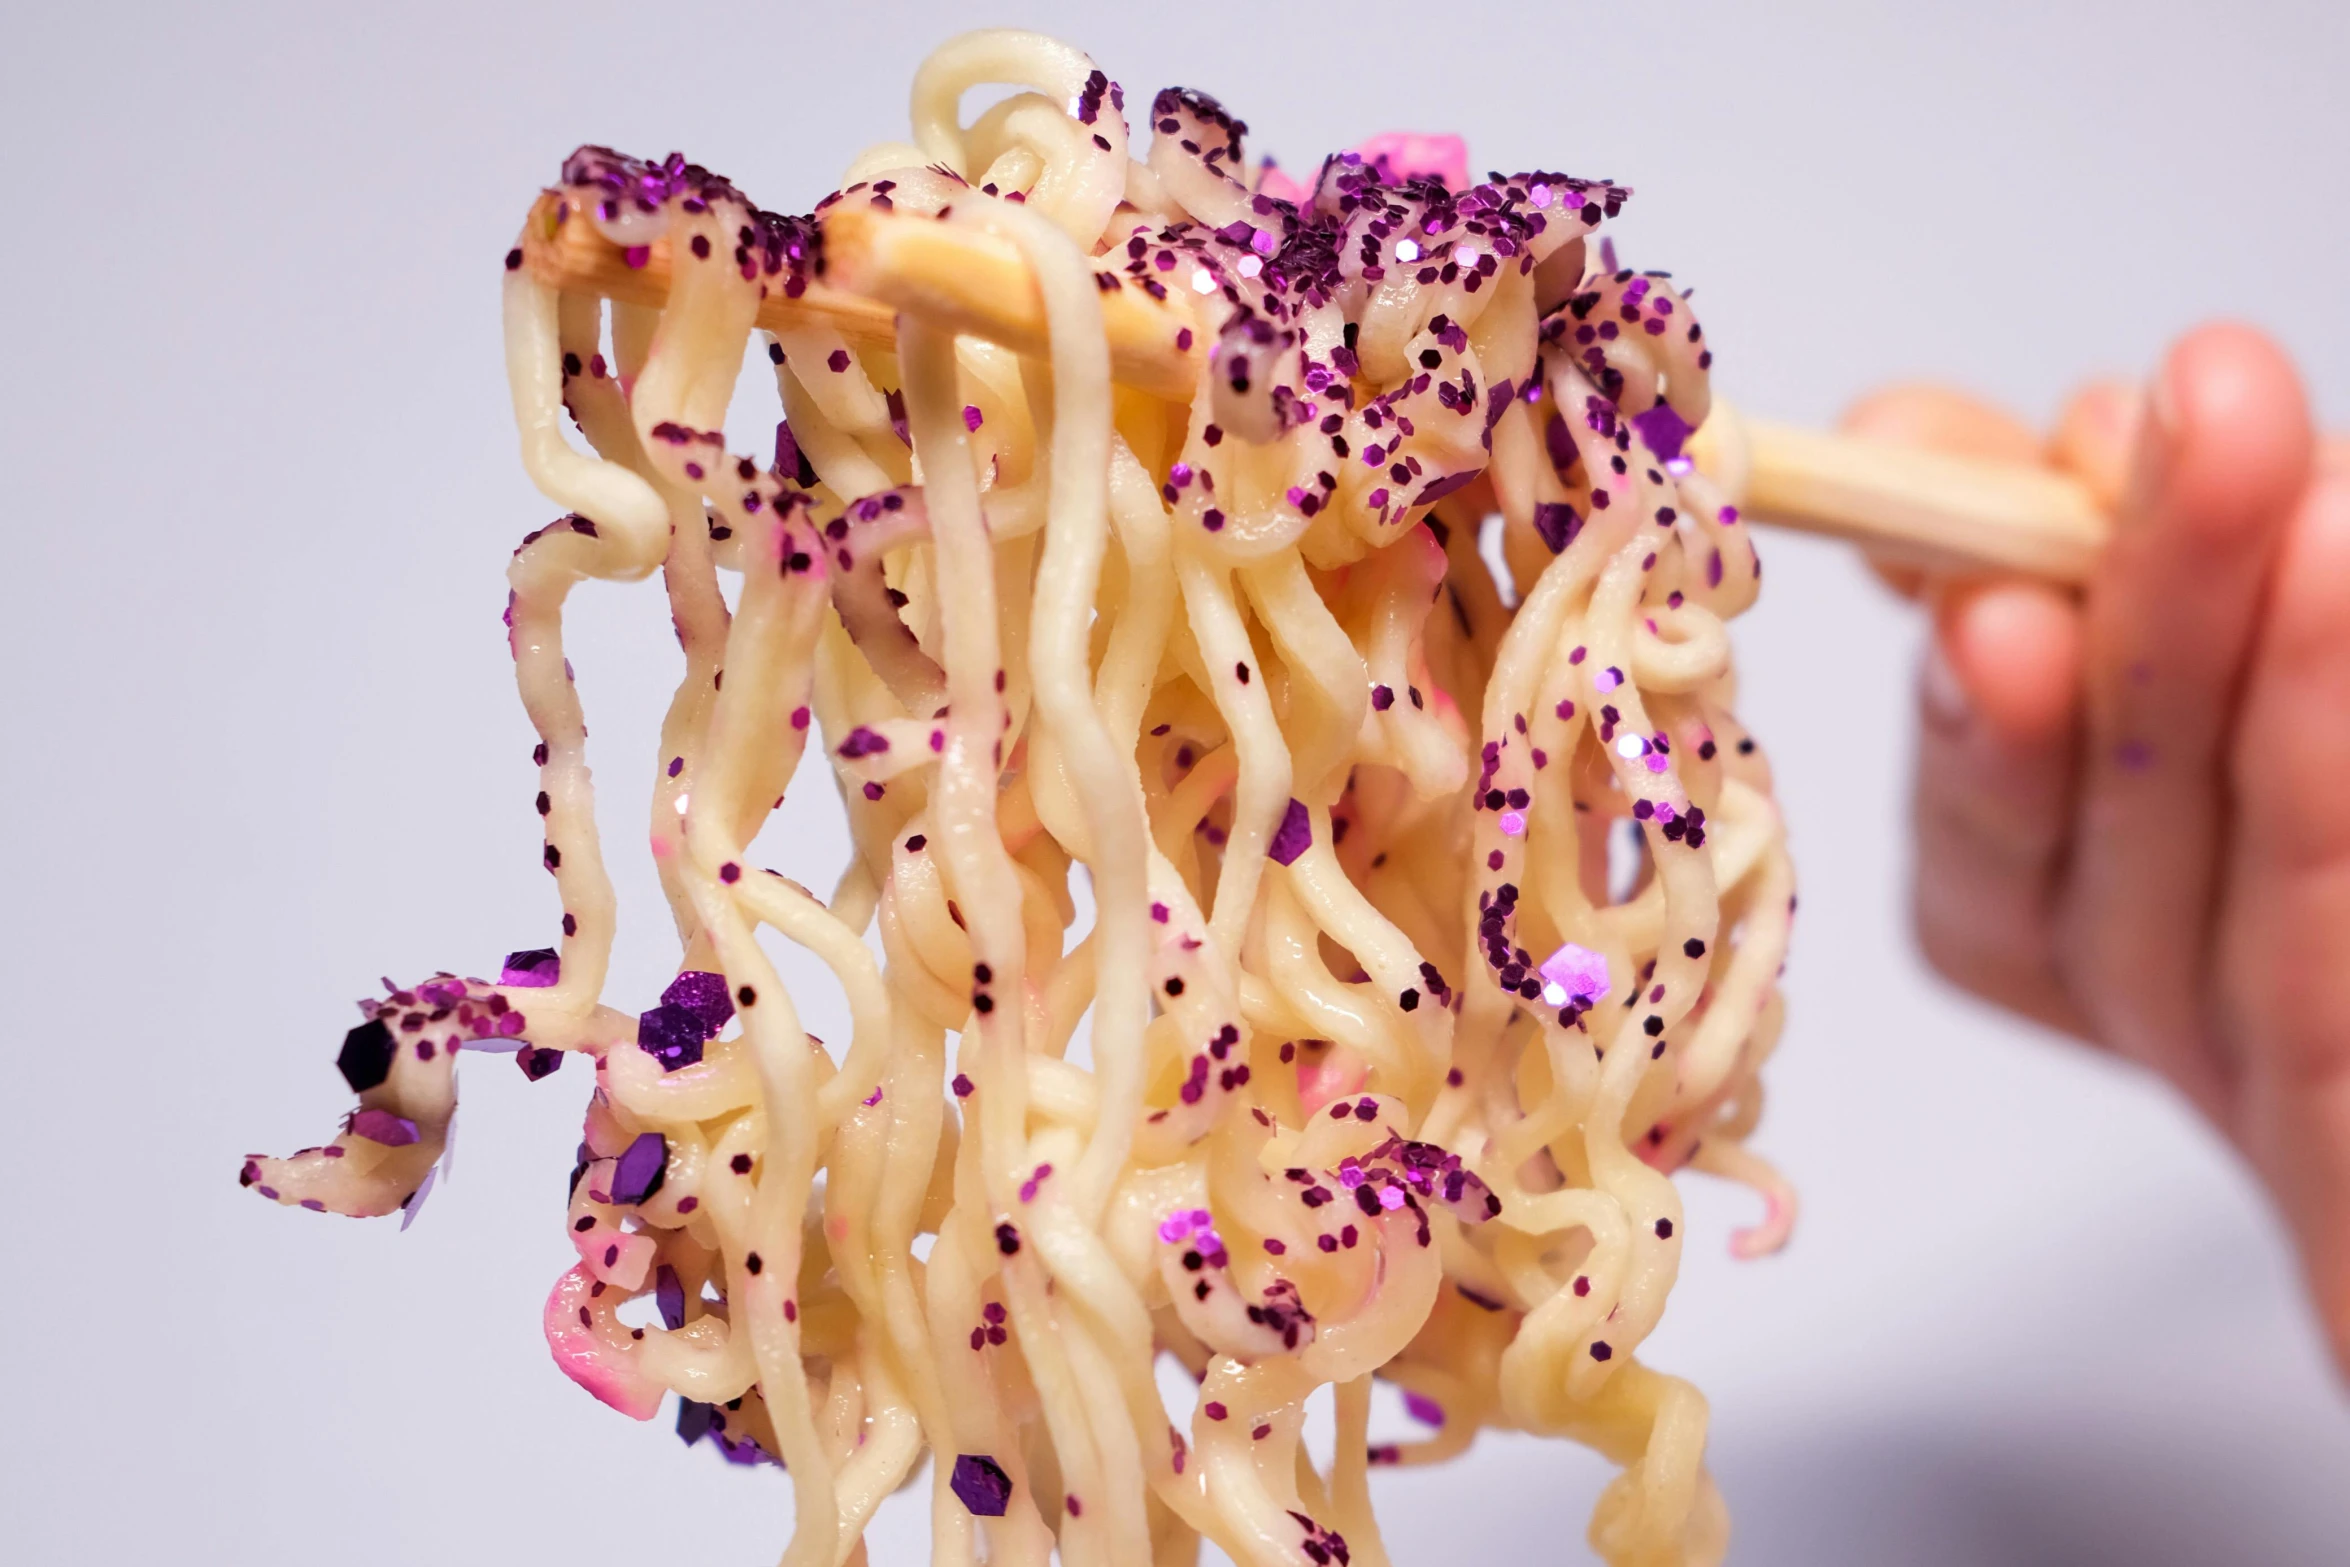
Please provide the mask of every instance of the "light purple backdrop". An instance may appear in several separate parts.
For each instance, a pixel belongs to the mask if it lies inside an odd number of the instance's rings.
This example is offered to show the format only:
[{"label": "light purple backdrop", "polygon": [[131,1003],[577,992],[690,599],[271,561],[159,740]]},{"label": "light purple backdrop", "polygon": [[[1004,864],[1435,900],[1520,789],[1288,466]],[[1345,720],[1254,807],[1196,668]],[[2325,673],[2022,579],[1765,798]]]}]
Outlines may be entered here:
[{"label": "light purple backdrop", "polygon": [[[73,5],[13,10],[0,49],[0,118],[15,174],[0,256],[0,493],[9,544],[0,586],[9,1088],[4,1555],[25,1562],[770,1561],[785,1535],[786,1485],[601,1410],[552,1369],[536,1325],[543,1292],[568,1260],[557,1207],[585,1073],[527,1086],[504,1060],[469,1061],[458,1167],[413,1232],[276,1211],[236,1189],[238,1155],[317,1141],[345,1106],[333,1046],[377,974],[480,967],[551,934],[523,725],[497,626],[507,549],[549,511],[518,470],[499,367],[497,267],[529,195],[576,141],[689,151],[773,206],[806,207],[865,141],[902,136],[909,73],[930,43],[995,16],[952,6],[268,5]],[[1804,876],[1791,1025],[1759,1144],[1803,1186],[1804,1223],[1783,1259],[1733,1266],[1721,1244],[1747,1200],[1694,1187],[1689,1267],[1651,1356],[1712,1394],[1715,1456],[1747,1563],[2336,1563],[2350,1553],[2350,1419],[2296,1294],[2289,1257],[2237,1165],[2158,1090],[1952,998],[1923,975],[1903,937],[1903,798],[1916,624],[1836,550],[1774,538],[1765,604],[1739,630],[1753,719],[1776,753]],[[1778,416],[1818,421],[1881,377],[1938,370],[2046,414],[2076,374],[2144,368],[2167,333],[2228,310],[2289,332],[2330,415],[2350,418],[2350,315],[2341,305],[2350,32],[2336,3],[1478,5],[1441,6],[1196,10],[1028,3],[1012,18],[1066,32],[1139,96],[1176,81],[1219,93],[1288,164],[1397,124],[1465,132],[1479,165],[1561,167],[1633,183],[1625,255],[1695,283],[1728,396]],[[1603,1467],[1570,1448],[1491,1438],[1460,1466],[1382,1481],[1390,1541],[1401,1563],[1573,1561]],[[654,587],[580,593],[574,639],[625,899],[654,908],[640,843],[654,724],[677,663]],[[837,808],[813,776],[770,841],[778,864],[828,885]],[[671,958],[644,917],[625,932],[613,999],[647,1003]],[[872,1554],[885,1567],[923,1560],[920,1509],[885,1513]],[[843,1009],[812,986],[815,1028]]]}]

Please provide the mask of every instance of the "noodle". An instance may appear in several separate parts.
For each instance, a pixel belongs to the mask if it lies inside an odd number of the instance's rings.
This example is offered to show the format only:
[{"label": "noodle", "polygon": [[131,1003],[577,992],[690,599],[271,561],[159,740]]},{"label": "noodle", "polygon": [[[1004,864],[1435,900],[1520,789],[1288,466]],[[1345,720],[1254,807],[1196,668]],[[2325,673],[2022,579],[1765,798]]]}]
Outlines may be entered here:
[{"label": "noodle", "polygon": [[[509,255],[505,340],[525,467],[565,516],[526,537],[511,564],[510,641],[536,750],[560,944],[510,955],[496,983],[444,973],[368,1001],[338,1060],[360,1103],[332,1144],[243,1167],[263,1197],[346,1214],[416,1213],[447,1144],[460,1050],[512,1050],[533,1079],[584,1053],[597,1073],[566,1222],[578,1257],[545,1306],[556,1361],[596,1398],[643,1420],[676,1392],[681,1436],[790,1471],[797,1510],[785,1563],[852,1562],[875,1509],[929,1454],[935,1562],[1189,1563],[1205,1537],[1243,1564],[1384,1562],[1366,1472],[1454,1456],[1486,1425],[1572,1436],[1622,1465],[1590,1527],[1613,1564],[1718,1562],[1727,1518],[1703,1466],[1703,1398],[1637,1359],[1678,1272],[1683,1166],[1748,1184],[1768,1203],[1741,1255],[1782,1243],[1794,1212],[1785,1184],[1745,1146],[1778,1027],[1793,880],[1763,758],[1735,719],[1725,620],[1753,602],[1759,571],[1745,527],[1679,449],[1707,412],[1710,352],[1669,279],[1596,262],[1586,241],[1626,192],[1540,172],[1471,183],[1449,140],[1395,137],[1326,161],[1305,190],[1242,155],[1243,126],[1198,92],[1160,93],[1145,161],[1128,158],[1120,90],[1066,45],[1003,30],[949,43],[916,78],[913,143],[871,151],[813,219],[764,213],[705,169],[584,148],[567,163],[540,238],[587,223],[638,266],[664,246],[672,279],[661,307],[559,292]],[[678,980],[641,1014],[601,1004],[617,913],[594,827],[582,712],[561,641],[570,586],[661,572],[686,663],[661,734],[650,842],[683,951]],[[761,303],[823,280],[823,215],[860,206],[989,236],[1021,257],[1043,299],[1047,352],[1028,357],[910,313],[877,345],[811,312],[768,335],[785,417],[771,461],[728,454],[720,430]],[[852,857],[829,900],[744,858],[818,736],[849,810]],[[1196,323],[1206,354],[1188,402],[1116,382],[1104,303],[1126,295]],[[756,938],[764,925],[819,957],[848,996],[853,1036],[838,1058],[810,1037]],[[1369,1445],[1371,1377],[1399,1383],[1428,1440]],[[1326,1472],[1303,1449],[1305,1400],[1334,1387],[1341,1441]],[[1188,1429],[1170,1424],[1152,1369],[1168,1354],[1201,1384]],[[1098,914],[1073,947],[1069,874],[1083,865]],[[966,126],[962,94],[989,82],[1018,90]],[[661,1325],[626,1326],[618,1308],[649,1297]],[[1090,1067],[1066,1058],[1090,1017]]]}]

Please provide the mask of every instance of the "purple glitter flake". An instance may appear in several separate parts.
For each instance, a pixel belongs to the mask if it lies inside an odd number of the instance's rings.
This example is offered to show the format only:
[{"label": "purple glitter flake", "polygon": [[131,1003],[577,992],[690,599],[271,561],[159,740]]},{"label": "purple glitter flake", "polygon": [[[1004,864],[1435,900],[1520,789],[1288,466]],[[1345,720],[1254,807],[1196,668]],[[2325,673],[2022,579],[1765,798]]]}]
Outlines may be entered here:
[{"label": "purple glitter flake", "polygon": [[1668,461],[1680,457],[1685,442],[1694,430],[1668,403],[1660,402],[1650,409],[1630,417],[1629,422],[1642,440],[1657,457]]},{"label": "purple glitter flake", "polygon": [[787,421],[779,421],[776,431],[774,453],[774,471],[779,477],[806,486],[814,482],[815,476]]},{"label": "purple glitter flake", "polygon": [[440,1172],[440,1166],[436,1163],[426,1174],[419,1186],[401,1205],[403,1212],[400,1228],[404,1233],[421,1212]]},{"label": "purple glitter flake", "polygon": [[1553,554],[1562,553],[1578,536],[1584,520],[1572,507],[1564,503],[1538,503],[1534,508],[1532,524],[1536,532]]},{"label": "purple glitter flake", "polygon": [[659,997],[662,1004],[681,1007],[694,1014],[703,1023],[709,1036],[715,1036],[733,1016],[735,1009],[725,976],[721,973],[688,970],[680,973]]},{"label": "purple glitter flake", "polygon": [[741,1466],[753,1466],[764,1464],[783,1467],[781,1460],[768,1453],[752,1438],[746,1435],[738,1440],[729,1438],[720,1431],[712,1436],[726,1462]]},{"label": "purple glitter flake", "polygon": [[668,1146],[663,1134],[647,1132],[636,1137],[616,1160],[611,1182],[611,1200],[621,1206],[641,1204],[659,1192],[665,1183]]},{"label": "purple glitter flake", "polygon": [[727,1414],[722,1406],[681,1398],[675,1429],[680,1439],[690,1446],[708,1437],[728,1463],[745,1466],[768,1465],[783,1467],[780,1459],[767,1452],[748,1433],[736,1439],[726,1434]]},{"label": "purple glitter flake", "polygon": [[1419,1393],[1407,1390],[1402,1397],[1406,1411],[1413,1419],[1434,1427],[1442,1427],[1445,1423],[1445,1411],[1441,1404]]},{"label": "purple glitter flake", "polygon": [[1306,807],[1293,797],[1289,802],[1281,824],[1268,846],[1268,856],[1283,866],[1291,865],[1312,843],[1311,819]]},{"label": "purple glitter flake", "polygon": [[1413,499],[1410,504],[1415,507],[1428,505],[1463,488],[1479,476],[1481,469],[1471,469],[1441,477],[1424,486]]},{"label": "purple glitter flake", "polygon": [[699,1014],[683,1006],[664,1003],[649,1010],[639,1018],[638,1046],[660,1061],[665,1073],[701,1062],[704,1043],[711,1035]]},{"label": "purple glitter flake", "polygon": [[1606,960],[1602,955],[1571,942],[1563,945],[1541,964],[1538,971],[1544,983],[1543,999],[1552,1006],[1565,1006],[1570,998],[1578,999],[1587,1007],[1608,996],[1610,985]]},{"label": "purple glitter flake", "polygon": [[[461,1040],[455,1047],[478,1053],[513,1054],[531,1048],[529,1041],[517,1038],[491,1036],[486,1038]],[[499,1021],[501,1029],[505,1021],[502,1017]],[[509,1017],[519,1015],[509,1013]]]},{"label": "purple glitter flake", "polygon": [[517,1064],[527,1080],[535,1082],[553,1074],[562,1066],[565,1052],[559,1049],[524,1046],[516,1051]]},{"label": "purple glitter flake", "polygon": [[685,1301],[682,1283],[674,1269],[666,1263],[657,1268],[655,1294],[656,1302],[665,1327],[672,1331],[683,1328],[685,1320]]},{"label": "purple glitter flake", "polygon": [[1006,1512],[1012,1489],[1011,1478],[993,1458],[985,1455],[961,1454],[955,1461],[950,1484],[954,1493],[972,1515],[982,1517],[1002,1517]]},{"label": "purple glitter flake", "polygon": [[504,960],[500,983],[507,986],[525,988],[542,988],[554,986],[559,982],[561,970],[560,957],[553,948],[540,948],[509,953]]},{"label": "purple glitter flake", "polygon": [[354,1135],[388,1147],[409,1146],[419,1141],[419,1131],[414,1121],[384,1110],[369,1108],[353,1113],[347,1124],[347,1130]]},{"label": "purple glitter flake", "polygon": [[337,1058],[337,1067],[354,1093],[363,1093],[382,1084],[388,1077],[396,1049],[390,1030],[381,1018],[376,1018],[348,1030]]}]

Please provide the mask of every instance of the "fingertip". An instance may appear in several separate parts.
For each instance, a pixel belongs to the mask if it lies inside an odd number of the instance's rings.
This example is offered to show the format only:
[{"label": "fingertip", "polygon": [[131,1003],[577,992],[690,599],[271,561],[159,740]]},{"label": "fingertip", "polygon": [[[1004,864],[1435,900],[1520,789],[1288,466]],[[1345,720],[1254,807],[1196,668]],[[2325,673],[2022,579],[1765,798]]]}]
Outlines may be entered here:
[{"label": "fingertip", "polygon": [[2291,515],[2279,554],[2263,632],[2263,654],[2311,664],[2342,660],[2350,646],[2350,471],[2327,471],[2315,477]]},{"label": "fingertip", "polygon": [[1848,408],[1838,426],[1847,433],[1894,444],[1937,450],[1957,455],[2036,464],[2040,458],[2040,441],[2031,428],[1995,405],[1956,390],[1927,383],[1899,383],[1868,394]]},{"label": "fingertip", "polygon": [[2165,518],[2221,548],[2261,541],[2294,500],[2310,472],[2315,438],[2300,377],[2289,358],[2265,333],[2240,323],[2222,322],[2195,328],[2174,346],[2149,387],[2132,511],[2160,508]]},{"label": "fingertip", "polygon": [[1945,598],[1936,622],[1943,659],[1963,691],[1969,709],[2011,745],[2026,747],[2050,744],[2068,734],[2078,711],[2083,641],[2080,609],[2070,597],[2036,582],[1999,582],[1953,589]]}]

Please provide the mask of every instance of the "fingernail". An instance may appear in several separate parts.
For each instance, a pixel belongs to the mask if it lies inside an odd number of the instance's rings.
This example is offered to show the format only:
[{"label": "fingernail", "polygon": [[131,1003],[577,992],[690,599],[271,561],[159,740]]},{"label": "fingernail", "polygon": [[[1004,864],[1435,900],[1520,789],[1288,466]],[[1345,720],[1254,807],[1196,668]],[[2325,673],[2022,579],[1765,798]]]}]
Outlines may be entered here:
[{"label": "fingernail", "polygon": [[1923,717],[1929,727],[1945,733],[1962,731],[1972,719],[1971,706],[1965,690],[1945,656],[1938,639],[1929,644],[1920,676],[1920,700]]}]

